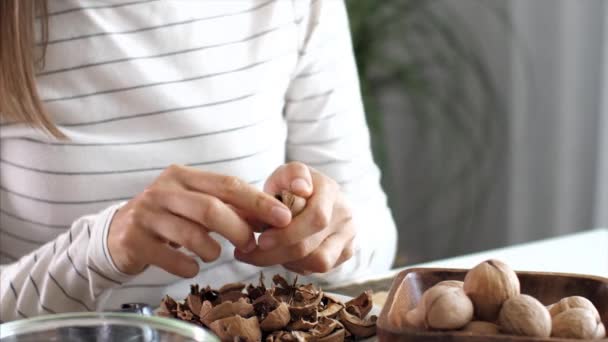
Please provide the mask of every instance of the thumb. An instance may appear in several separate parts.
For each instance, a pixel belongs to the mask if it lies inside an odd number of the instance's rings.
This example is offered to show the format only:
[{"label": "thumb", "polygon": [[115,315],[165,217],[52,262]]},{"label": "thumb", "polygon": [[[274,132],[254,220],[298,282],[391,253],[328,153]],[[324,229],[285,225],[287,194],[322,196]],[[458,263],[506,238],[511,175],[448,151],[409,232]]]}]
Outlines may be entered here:
[{"label": "thumb", "polygon": [[290,162],[279,167],[273,172],[267,180],[264,186],[264,191],[271,194],[278,194],[284,190],[288,190],[294,194],[305,198],[309,197],[313,192],[312,181],[312,176],[309,168],[305,164],[298,162]]}]

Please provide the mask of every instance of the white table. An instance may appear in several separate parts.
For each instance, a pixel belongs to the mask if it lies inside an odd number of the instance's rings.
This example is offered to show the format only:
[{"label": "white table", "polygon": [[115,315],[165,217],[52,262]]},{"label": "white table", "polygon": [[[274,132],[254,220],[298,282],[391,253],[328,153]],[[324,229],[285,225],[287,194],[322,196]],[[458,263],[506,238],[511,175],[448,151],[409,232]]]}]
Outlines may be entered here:
[{"label": "white table", "polygon": [[496,249],[463,256],[414,265],[406,267],[437,267],[460,268],[470,268],[483,261],[492,258],[502,260],[515,270],[524,271],[536,271],[587,274],[608,277],[608,229],[604,228],[543,240]]},{"label": "white table", "polygon": [[347,293],[359,293],[362,289],[373,288],[377,291],[385,291],[390,287],[391,279],[399,272],[407,268],[424,267],[463,268],[468,269],[487,259],[493,258],[503,261],[518,271],[537,271],[594,275],[608,278],[608,229],[604,228],[559,237],[516,245],[447,259],[412,265],[392,270],[387,273],[359,280],[355,283],[346,284],[335,286],[336,290]]}]

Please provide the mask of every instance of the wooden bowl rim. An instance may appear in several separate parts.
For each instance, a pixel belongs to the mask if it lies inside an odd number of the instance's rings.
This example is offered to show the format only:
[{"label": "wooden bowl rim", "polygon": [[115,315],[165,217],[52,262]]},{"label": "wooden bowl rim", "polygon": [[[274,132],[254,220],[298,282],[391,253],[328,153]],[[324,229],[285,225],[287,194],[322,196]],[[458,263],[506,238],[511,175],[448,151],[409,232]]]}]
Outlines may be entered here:
[{"label": "wooden bowl rim", "polygon": [[[600,276],[584,274],[553,272],[531,271],[526,271],[514,270],[516,274],[537,275],[545,275],[566,277],[573,278],[580,278],[594,280],[604,283],[608,283],[608,278]],[[415,271],[418,272],[447,272],[454,273],[467,272],[471,269],[461,268],[442,268],[420,267],[413,267],[415,268],[410,268],[400,271],[395,279],[400,275],[403,274],[404,276]]]}]

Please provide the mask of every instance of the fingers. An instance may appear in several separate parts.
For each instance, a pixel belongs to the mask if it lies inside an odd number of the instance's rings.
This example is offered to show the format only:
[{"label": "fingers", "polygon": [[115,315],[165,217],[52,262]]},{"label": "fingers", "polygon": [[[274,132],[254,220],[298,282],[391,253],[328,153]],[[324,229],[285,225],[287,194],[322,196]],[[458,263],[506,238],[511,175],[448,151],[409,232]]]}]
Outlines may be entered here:
[{"label": "fingers", "polygon": [[354,253],[354,235],[353,237],[343,250],[340,256],[336,262],[334,266],[335,267],[336,267],[349,260],[353,257]]},{"label": "fingers", "polygon": [[204,227],[189,220],[171,214],[167,212],[150,212],[147,219],[146,226],[153,231],[158,236],[169,242],[169,245],[173,248],[183,246],[197,255],[205,262],[211,262],[215,260],[220,256],[221,250],[220,244],[212,238]]},{"label": "fingers", "polygon": [[235,251],[235,258],[241,261],[262,267],[280,264],[285,264],[292,261],[302,259],[314,252],[322,243],[330,232],[328,231],[322,231],[313,235],[304,240],[292,245],[281,245],[276,248],[264,251],[265,250],[258,249],[246,254],[239,251]]},{"label": "fingers", "polygon": [[304,275],[312,273],[326,273],[338,266],[352,257],[353,249],[353,237],[348,234],[335,233],[326,238],[316,251],[302,259],[284,264],[284,266],[288,269]]},{"label": "fingers", "polygon": [[296,273],[303,276],[307,276],[312,274],[314,272],[304,270],[290,264],[286,264],[282,266],[291,272]]},{"label": "fingers", "polygon": [[[132,199],[115,214],[111,222],[108,237],[108,251],[118,268],[125,273],[134,274],[140,273],[150,263],[158,264],[172,273],[189,274],[199,266],[193,266],[192,261],[182,254],[177,254],[176,248],[183,246],[198,255],[205,261],[214,261],[221,252],[219,244],[207,233],[211,231],[216,232],[230,241],[239,251],[248,252],[257,247],[251,226],[247,221],[262,223],[266,226],[285,227],[291,222],[291,213],[287,207],[271,195],[263,192],[237,178],[215,174],[181,166],[171,166],[164,171],[145,191]],[[145,258],[140,251],[158,245],[159,252],[169,259],[157,259],[157,253]],[[171,255],[184,262],[182,267],[171,266]],[[142,243],[145,239],[156,242],[152,245]],[[239,213],[246,213],[242,218]]]},{"label": "fingers", "polygon": [[[183,190],[168,190],[151,193],[147,195],[155,197],[155,201],[168,211],[200,225],[199,231],[204,232],[200,229],[205,226],[209,231],[213,231],[221,235],[227,239],[237,248],[246,251],[252,250],[256,245],[255,239],[251,227],[236,213],[227,205],[215,197],[205,194]],[[173,233],[182,238],[191,238],[201,241],[205,238],[204,234],[196,232],[195,229],[185,229],[189,227],[193,228],[192,224],[180,227],[181,233]],[[179,244],[186,246],[187,241],[173,241]]]},{"label": "fingers", "polygon": [[307,202],[306,208],[301,214],[294,218],[289,226],[283,229],[270,229],[261,234],[258,240],[259,248],[250,253],[246,254],[235,251],[235,258],[259,266],[267,266],[281,264],[294,269],[299,269],[303,272],[309,270],[299,267],[299,265],[308,265],[312,271],[316,272],[332,267],[343,258],[350,257],[348,251],[342,256],[344,249],[354,237],[354,231],[351,212],[341,194],[338,186],[334,181],[310,168],[312,176],[314,192]]},{"label": "fingers", "polygon": [[[255,251],[249,254],[244,254],[240,252],[235,252],[235,257],[240,260],[261,267],[270,266],[279,263],[289,270],[303,275],[307,275],[311,273],[325,273],[338,266],[351,258],[353,254],[354,234],[354,227],[350,226],[345,229],[337,233],[332,234],[323,240],[319,244],[316,248],[308,247],[302,244],[298,245],[266,252]],[[316,242],[312,242],[310,246],[316,245]]]},{"label": "fingers", "polygon": [[176,179],[186,187],[194,192],[208,194],[247,212],[258,219],[271,225],[278,227],[283,227],[290,223],[291,217],[291,213],[287,207],[272,196],[259,190],[250,184],[236,177],[217,174],[198,170],[193,168],[181,166],[173,166],[166,170],[168,176]]},{"label": "fingers", "polygon": [[286,229],[274,229],[268,230],[261,234],[258,241],[259,247],[263,250],[269,250],[279,245],[293,245],[325,229],[329,224],[334,214],[333,210],[339,191],[338,185],[332,180],[319,174],[315,174],[313,180],[314,192],[307,202],[305,210],[296,217]]},{"label": "fingers", "polygon": [[310,170],[305,164],[297,162],[291,162],[281,166],[275,170],[271,176],[269,177],[264,186],[264,191],[273,194],[279,193],[283,190],[288,190],[299,196],[307,198],[313,193],[313,182]]},{"label": "fingers", "polygon": [[194,259],[175,249],[174,249],[166,243],[162,243],[160,240],[156,240],[156,244],[149,240],[148,248],[144,249],[148,252],[147,258],[151,264],[161,268],[168,272],[180,277],[191,278],[197,275],[199,271],[199,267],[197,263]]},{"label": "fingers", "polygon": [[247,212],[237,208],[229,205],[230,208],[237,213],[238,217],[239,216],[252,228],[254,232],[261,232],[268,228],[270,226],[269,225],[260,220],[255,217],[252,216]]}]

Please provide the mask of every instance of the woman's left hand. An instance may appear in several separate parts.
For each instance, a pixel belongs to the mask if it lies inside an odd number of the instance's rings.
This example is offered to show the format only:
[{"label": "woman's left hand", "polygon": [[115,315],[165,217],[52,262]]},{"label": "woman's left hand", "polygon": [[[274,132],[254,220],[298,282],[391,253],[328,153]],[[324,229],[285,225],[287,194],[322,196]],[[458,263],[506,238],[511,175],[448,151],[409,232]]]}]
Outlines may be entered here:
[{"label": "woman's left hand", "polygon": [[312,273],[326,273],[352,257],[353,251],[353,240],[355,236],[355,229],[352,219],[352,215],[338,184],[332,179],[301,163],[293,162],[281,166],[270,176],[265,185],[264,191],[274,194],[279,193],[283,190],[288,190],[297,195],[306,198],[307,202],[304,210],[291,220],[287,227],[266,229],[259,237],[257,249],[247,254],[235,249],[235,256],[238,260],[259,266],[268,266],[280,264],[291,271],[305,275]]}]

